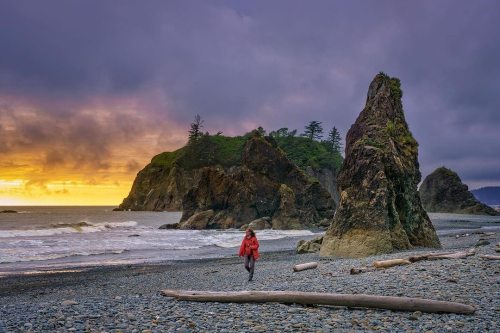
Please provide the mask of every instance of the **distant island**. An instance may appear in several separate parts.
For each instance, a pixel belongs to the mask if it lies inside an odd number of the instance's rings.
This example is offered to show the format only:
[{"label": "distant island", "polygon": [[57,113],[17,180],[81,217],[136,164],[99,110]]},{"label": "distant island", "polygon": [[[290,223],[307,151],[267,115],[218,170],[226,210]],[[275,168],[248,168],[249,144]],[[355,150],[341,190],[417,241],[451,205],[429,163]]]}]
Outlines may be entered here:
[{"label": "distant island", "polygon": [[472,194],[480,201],[488,205],[500,205],[500,186],[492,186],[488,187],[483,187],[478,189],[472,190],[471,191]]},{"label": "distant island", "polygon": [[457,173],[445,167],[440,167],[425,178],[421,185],[419,190],[422,204],[428,212],[439,212],[463,214],[492,215],[498,215],[498,213],[492,208],[476,199],[472,193],[468,190],[468,186],[463,184]]}]

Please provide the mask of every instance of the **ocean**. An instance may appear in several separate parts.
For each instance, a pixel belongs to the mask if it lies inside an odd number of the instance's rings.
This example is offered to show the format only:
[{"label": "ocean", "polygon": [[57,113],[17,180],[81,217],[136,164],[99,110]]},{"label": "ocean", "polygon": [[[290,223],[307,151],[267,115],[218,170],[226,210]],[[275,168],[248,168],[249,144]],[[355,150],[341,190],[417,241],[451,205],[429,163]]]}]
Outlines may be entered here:
[{"label": "ocean", "polygon": [[[159,230],[160,225],[178,223],[181,217],[181,212],[148,212],[112,211],[113,207],[50,207],[40,206],[24,207],[0,207],[0,211],[7,210],[14,210],[18,213],[0,213],[0,275],[64,269],[71,267],[86,267],[100,265],[109,265],[159,262],[163,261],[225,257],[236,255],[245,232],[236,229],[226,230]],[[263,251],[292,250],[300,239],[311,239],[319,234],[307,230],[264,230],[256,232]]]},{"label": "ocean", "polygon": [[[67,269],[71,267],[83,267],[109,265],[159,262],[173,260],[197,259],[235,256],[244,233],[236,229],[226,230],[159,230],[160,225],[177,223],[181,217],[181,212],[147,212],[113,211],[113,207],[24,207],[0,207],[0,211],[13,209],[19,213],[0,213],[0,275]],[[429,214],[439,236],[477,232],[500,231],[500,217],[448,214]],[[262,252],[269,251],[292,250],[300,239],[310,239],[322,234],[306,230],[262,230],[257,232]]]}]

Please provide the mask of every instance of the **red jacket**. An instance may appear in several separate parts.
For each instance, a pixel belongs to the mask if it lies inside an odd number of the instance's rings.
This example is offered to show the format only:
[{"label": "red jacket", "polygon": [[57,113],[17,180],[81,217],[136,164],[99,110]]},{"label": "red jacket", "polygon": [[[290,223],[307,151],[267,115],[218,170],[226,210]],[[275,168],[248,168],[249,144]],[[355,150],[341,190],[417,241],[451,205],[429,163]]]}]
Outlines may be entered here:
[{"label": "red jacket", "polygon": [[255,236],[250,238],[249,239],[245,236],[241,244],[239,252],[239,256],[252,255],[256,261],[259,257],[258,248],[259,248],[259,244],[256,237]]}]

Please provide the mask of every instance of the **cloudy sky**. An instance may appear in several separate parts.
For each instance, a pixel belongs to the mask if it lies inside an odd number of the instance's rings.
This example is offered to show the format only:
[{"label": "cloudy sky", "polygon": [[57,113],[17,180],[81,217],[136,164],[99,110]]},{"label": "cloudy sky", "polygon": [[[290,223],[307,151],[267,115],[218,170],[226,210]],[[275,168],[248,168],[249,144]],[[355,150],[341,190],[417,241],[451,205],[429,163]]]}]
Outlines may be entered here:
[{"label": "cloudy sky", "polygon": [[403,103],[409,126],[420,145],[419,156],[423,177],[443,165],[455,170],[470,188],[500,184],[500,3],[496,1],[210,1],[51,1],[0,1],[0,205],[25,204],[119,204],[129,190],[136,173],[156,154],[181,147],[186,141],[188,127],[196,114],[201,114],[208,131],[234,135],[242,134],[260,125],[269,130],[285,127],[301,130],[311,120],[321,121],[326,129],[336,126],[344,136],[363,107],[369,82],[380,70],[401,79],[404,92]]}]

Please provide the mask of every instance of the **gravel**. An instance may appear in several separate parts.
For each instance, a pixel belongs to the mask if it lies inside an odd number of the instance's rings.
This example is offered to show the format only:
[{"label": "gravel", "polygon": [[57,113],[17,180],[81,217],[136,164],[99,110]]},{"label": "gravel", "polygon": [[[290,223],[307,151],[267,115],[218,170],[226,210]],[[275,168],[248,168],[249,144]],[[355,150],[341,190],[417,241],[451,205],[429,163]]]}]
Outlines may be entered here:
[{"label": "gravel", "polygon": [[[399,258],[430,251],[422,249],[358,259],[324,259],[315,254],[297,255],[291,251],[263,253],[261,260],[257,261],[254,282],[248,282],[241,258],[234,257],[219,259],[170,262],[154,265],[132,265],[116,267],[96,267],[86,271],[24,276],[11,276],[0,278],[0,332],[236,332],[363,332],[367,331],[404,332],[496,332],[500,326],[499,262],[482,259],[480,254],[495,254],[495,246],[500,240],[496,233],[488,239],[489,244],[477,248],[477,254],[466,259],[426,261],[351,276],[348,271],[353,267],[370,266],[374,260]],[[369,309],[350,309],[342,307],[289,305],[273,303],[263,304],[243,304],[201,303],[181,301],[159,295],[160,289],[178,289],[224,291],[251,290],[291,290],[336,293],[361,293],[375,295],[419,297],[472,304],[478,310],[472,315],[436,314]],[[465,237],[446,236],[441,238],[445,250],[461,250],[475,245],[483,235],[473,234]],[[317,269],[293,273],[292,265],[311,261],[320,261]]]}]

